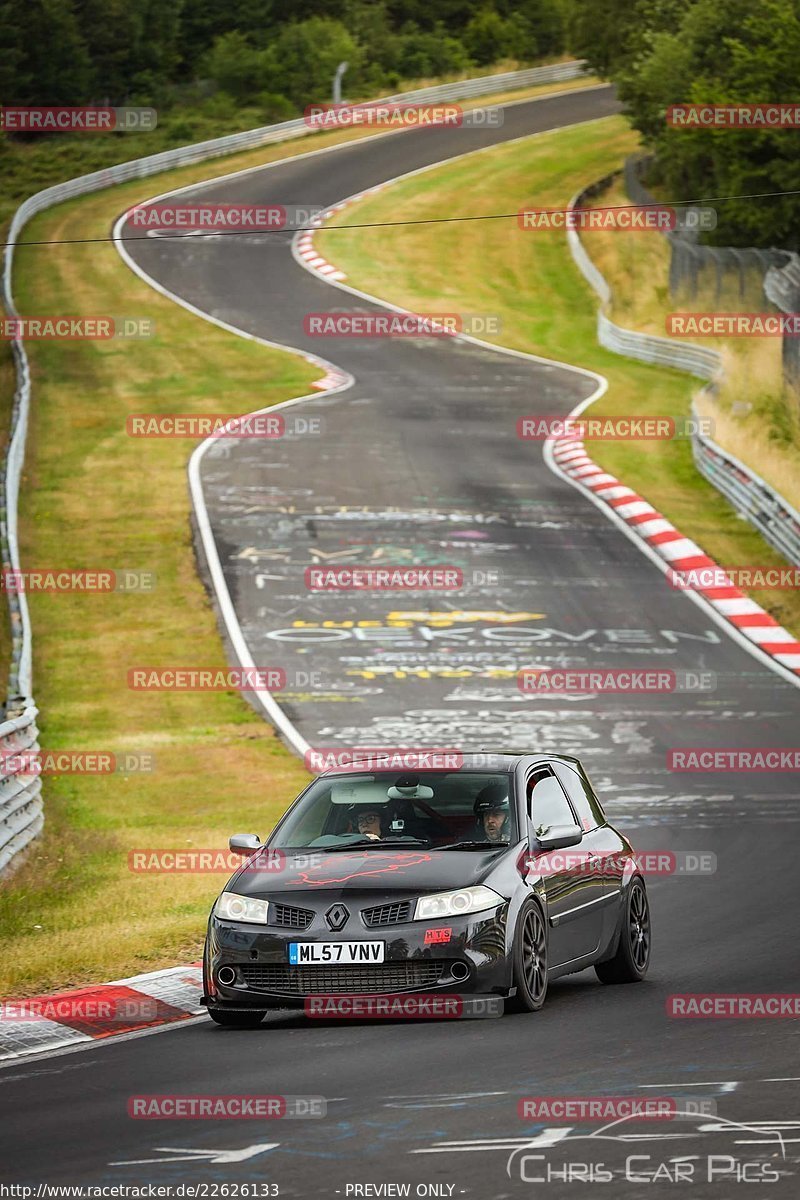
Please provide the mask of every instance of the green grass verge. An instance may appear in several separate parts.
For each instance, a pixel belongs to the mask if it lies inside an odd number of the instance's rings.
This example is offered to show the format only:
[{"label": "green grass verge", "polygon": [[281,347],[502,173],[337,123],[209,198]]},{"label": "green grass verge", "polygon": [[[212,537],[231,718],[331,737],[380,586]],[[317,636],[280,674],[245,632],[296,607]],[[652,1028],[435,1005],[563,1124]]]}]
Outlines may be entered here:
[{"label": "green grass verge", "polygon": [[[20,203],[32,193],[73,177],[189,144],[208,140],[302,116],[298,110],[282,112],[256,105],[240,107],[228,97],[221,95],[158,112],[158,125],[153,131],[68,134],[17,139],[0,131],[0,228],[4,228]],[[597,80],[588,79],[560,84],[543,84],[488,98],[495,103],[502,99],[517,99],[577,86],[589,86]],[[397,90],[408,91],[454,81],[448,78],[402,81]],[[464,107],[486,104],[487,97],[465,102]],[[362,103],[367,97],[353,97],[351,103]]]},{"label": "green grass verge", "polygon": [[[0,131],[0,232],[5,240],[13,212],[24,199],[39,190],[65,180],[124,161],[265,124],[278,118],[256,107],[240,109],[221,96],[190,110],[179,108],[164,114],[156,130],[146,133],[88,134],[13,141]],[[134,199],[144,199],[169,186],[169,182],[188,183],[344,141],[380,134],[381,130],[353,131],[344,128],[339,132],[310,135],[272,148],[237,155],[154,177],[152,183],[136,189]],[[543,84],[462,102],[465,109],[597,86],[597,79],[591,77],[554,84]],[[5,449],[14,385],[13,362],[9,343],[0,340],[0,454]],[[7,622],[0,617],[0,679],[6,678],[10,642]],[[452,80],[407,80],[402,86],[409,90]],[[515,62],[498,64],[501,71],[517,69]],[[23,239],[32,239],[31,225],[22,234]]]},{"label": "green grass verge", "polygon": [[[196,574],[190,534],[185,468],[192,445],[184,441],[137,441],[126,436],[125,417],[135,411],[245,411],[306,392],[319,372],[295,356],[264,348],[214,329],[156,294],[127,270],[111,245],[56,247],[29,255],[17,283],[21,311],[148,314],[155,322],[156,336],[134,343],[41,343],[31,347],[35,393],[23,490],[21,556],[26,566],[137,568],[154,571],[158,586],[144,595],[29,594],[34,637],[34,678],[44,746],[153,752],[157,770],[124,776],[66,777],[45,780],[47,830],[0,892],[0,994],[14,994],[105,979],[197,956],[207,910],[222,880],[214,876],[137,876],[126,867],[129,849],[148,847],[224,847],[233,825],[266,831],[307,777],[303,768],[241,697],[232,693],[141,693],[128,690],[125,671],[134,664],[225,664],[211,604]],[[89,237],[101,234],[127,197],[116,191],[61,207],[31,226],[31,237]]]},{"label": "green grass verge", "polygon": [[[723,380],[716,393],[697,397],[701,414],[712,420],[715,440],[755,470],[793,505],[800,510],[800,407],[795,390],[783,380],[782,341],[779,337],[758,338],[691,338],[692,343],[714,348],[723,355]],[[638,236],[623,238],[612,232],[591,231],[582,235],[583,244],[612,289],[612,318],[624,327],[664,336],[667,313],[682,311],[763,311],[763,271],[752,269],[746,276],[745,294],[740,296],[738,273],[723,279],[720,297],[707,280],[696,296],[671,297],[669,287],[670,250],[663,237]],[[630,203],[621,182],[616,182],[593,202],[601,206]]]},{"label": "green grass verge", "polygon": [[[497,314],[503,325],[495,343],[559,359],[597,371],[608,377],[609,391],[592,409],[596,415],[665,415],[679,421],[687,416],[696,383],[683,373],[628,361],[599,347],[596,336],[596,298],[573,263],[562,231],[520,231],[516,219],[347,230],[348,225],[513,212],[523,206],[563,208],[577,189],[617,168],[638,143],[623,117],[613,117],[486,150],[402,181],[348,208],[315,239],[321,253],[347,273],[348,283],[411,310]],[[723,565],[784,565],[783,561],[695,470],[688,439],[668,442],[588,442],[590,454],[602,465],[644,495],[658,509]],[[750,594],[787,627],[800,634],[800,597],[796,593],[755,590]]]},{"label": "green grass verge", "polygon": [[[155,337],[131,343],[30,343],[34,398],[21,500],[21,554],[24,567],[132,567],[154,571],[158,587],[147,595],[30,594],[34,631],[34,682],[44,747],[153,752],[157,770],[123,777],[72,776],[45,780],[46,832],[0,885],[0,996],[19,996],[100,981],[196,958],[201,950],[206,914],[225,876],[133,874],[126,865],[131,848],[225,848],[230,833],[243,828],[266,833],[309,776],[239,694],[136,693],[125,686],[128,665],[225,665],[212,606],[197,576],[190,534],[186,464],[194,444],[177,441],[136,441],[125,436],[126,415],[144,411],[244,412],[305,393],[319,372],[296,355],[262,347],[214,328],[153,291],[130,272],[110,243],[19,248],[16,259],[15,291],[20,312],[133,315],[153,318]],[[105,238],[120,211],[159,192],[372,134],[340,130],[196,165],[69,202],[36,218],[24,231],[24,241]],[[0,358],[0,404],[9,406],[14,377],[7,353]],[[567,85],[531,88],[529,94],[565,90]]]}]

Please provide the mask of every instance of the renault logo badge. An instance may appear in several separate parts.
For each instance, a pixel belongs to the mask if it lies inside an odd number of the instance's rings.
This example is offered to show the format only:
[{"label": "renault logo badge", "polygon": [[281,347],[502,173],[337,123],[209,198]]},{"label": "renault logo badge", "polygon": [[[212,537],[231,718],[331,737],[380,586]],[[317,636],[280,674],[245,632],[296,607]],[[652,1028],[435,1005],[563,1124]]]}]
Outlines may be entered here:
[{"label": "renault logo badge", "polygon": [[339,903],[332,906],[325,914],[325,919],[329,927],[333,931],[338,931],[342,929],[347,922],[350,914],[344,905]]}]

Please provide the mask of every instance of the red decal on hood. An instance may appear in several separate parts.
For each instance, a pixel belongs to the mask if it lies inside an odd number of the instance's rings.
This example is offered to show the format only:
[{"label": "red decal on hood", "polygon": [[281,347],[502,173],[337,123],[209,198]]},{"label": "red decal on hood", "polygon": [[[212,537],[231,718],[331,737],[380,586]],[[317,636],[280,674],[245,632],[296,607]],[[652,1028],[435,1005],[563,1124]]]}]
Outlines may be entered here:
[{"label": "red decal on hood", "polygon": [[[357,878],[363,878],[401,872],[407,868],[431,861],[431,854],[416,852],[382,853],[378,851],[368,851],[346,856],[352,864],[355,859],[354,868],[345,874],[328,874],[334,871],[341,872],[343,867],[341,854],[329,861],[325,861],[300,872],[295,880],[286,880],[288,886],[323,886],[331,884],[341,884]],[[355,869],[355,863],[370,864],[370,869]],[[344,864],[345,871],[348,864]]]}]

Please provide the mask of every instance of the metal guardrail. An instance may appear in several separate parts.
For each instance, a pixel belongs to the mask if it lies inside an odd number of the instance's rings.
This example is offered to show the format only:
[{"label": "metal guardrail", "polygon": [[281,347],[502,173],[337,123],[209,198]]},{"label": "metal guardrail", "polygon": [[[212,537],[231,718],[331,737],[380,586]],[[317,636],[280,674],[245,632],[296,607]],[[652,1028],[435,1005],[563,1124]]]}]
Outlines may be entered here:
[{"label": "metal guardrail", "polygon": [[797,310],[800,303],[800,256],[794,252],[786,252],[786,263],[782,266],[772,266],[767,270],[764,280],[764,290],[767,297],[770,301],[783,311],[789,313]]},{"label": "metal guardrail", "polygon": [[698,469],[762,535],[770,545],[795,565],[800,566],[800,514],[759,476],[737,458],[720,447],[708,437],[698,432],[692,438],[692,450],[695,463]]},{"label": "metal guardrail", "polygon": [[[800,256],[794,252],[788,252],[785,266],[771,266],[764,276],[763,287],[767,299],[783,312],[788,314],[800,311]],[[784,377],[796,390],[800,390],[800,339],[785,333],[782,339],[782,356]]]},{"label": "metal guardrail", "polygon": [[667,338],[626,329],[613,323],[601,310],[598,314],[598,339],[604,347],[616,353],[648,363],[678,369],[707,380],[713,380],[721,370],[720,357],[715,351],[686,344],[677,346]]},{"label": "metal guardrail", "polygon": [[[800,307],[800,257],[794,252],[772,247],[728,247],[699,244],[697,230],[663,230],[670,246],[669,289],[671,296],[695,299],[700,291],[714,292],[714,308],[731,306],[736,309],[743,305],[747,309],[761,309],[764,299],[786,314],[796,313]],[[642,182],[642,174],[654,161],[654,155],[628,157],[625,164],[625,185],[628,196],[636,204],[654,204],[656,199]],[[800,340],[790,332],[783,332],[781,348],[784,381],[800,392]]]},{"label": "metal guardrail", "polygon": [[[31,698],[31,628],[25,593],[8,588],[6,592],[9,606],[11,641],[8,692],[5,708],[6,720],[0,723],[0,753],[4,757],[0,767],[0,871],[39,833],[44,823],[41,777],[26,774],[5,757],[17,751],[38,751],[37,710]],[[30,392],[30,375],[27,357],[20,341],[12,343],[17,379],[11,415],[10,437],[3,469],[0,508],[0,561],[5,572],[19,570],[19,552],[17,534],[17,506],[27,427]],[[3,296],[9,315],[18,316],[11,293],[4,280]]]},{"label": "metal guardrail", "polygon": [[[789,259],[789,253],[778,248],[740,247],[700,244],[699,225],[661,231],[670,246],[669,289],[671,296],[695,299],[701,289],[714,292],[716,307],[722,302],[738,305],[742,303],[760,305],[763,301],[763,282],[766,271],[783,268]],[[658,201],[642,181],[642,175],[655,161],[654,154],[628,156],[624,167],[625,189],[633,204],[652,205]],[[682,208],[684,215],[702,212],[702,205]]]},{"label": "metal guardrail", "polygon": [[[697,468],[762,535],[771,545],[795,565],[800,565],[800,514],[760,476],[704,434],[693,432],[691,439],[693,457]],[[648,363],[675,368],[706,380],[715,380],[722,372],[722,358],[717,351],[627,329],[614,323],[605,311],[611,299],[610,285],[591,260],[575,228],[567,228],[567,239],[573,259],[584,277],[602,301],[597,320],[597,334],[600,344],[613,352]],[[620,175],[618,170],[582,190],[570,202],[569,209],[579,207]]]},{"label": "metal guardrail", "polygon": [[[13,760],[5,756],[34,752],[39,749],[35,707],[30,703],[20,716],[4,722],[0,728],[0,750],[5,765],[0,772],[0,872],[11,862],[12,858],[30,842],[42,829],[44,822],[41,777],[12,767]],[[24,757],[19,766],[25,767]]]},{"label": "metal guardrail", "polygon": [[[611,290],[606,280],[591,260],[574,228],[567,228],[568,242],[573,259],[581,272],[602,301],[597,320],[597,334],[600,344],[613,352],[648,363],[671,367],[682,370],[707,380],[713,379],[721,371],[721,356],[715,350],[678,343],[667,337],[647,334],[619,326],[608,317],[605,310],[611,300]],[[569,209],[578,208],[604,189],[620,175],[621,171],[615,171],[583,189],[569,202]]]},{"label": "metal guardrail", "polygon": [[[26,199],[14,213],[8,234],[0,294],[9,317],[19,316],[13,299],[12,276],[15,247],[22,229],[33,216],[66,200],[172,169],[322,131],[299,118],[166,151],[71,179],[45,189]],[[38,750],[37,710],[32,700],[32,632],[25,594],[7,591],[11,626],[11,657],[5,714],[8,719],[0,724],[0,748]],[[0,558],[4,571],[21,570],[17,532],[19,487],[24,455],[31,394],[30,369],[23,341],[17,338],[11,343],[16,369],[16,387],[11,418],[10,439],[2,472],[0,510]],[[455,101],[580,78],[584,73],[584,60],[573,61],[440,85],[382,98],[382,103],[397,102]],[[0,764],[0,872],[40,831],[44,822],[40,778],[5,772]]]}]

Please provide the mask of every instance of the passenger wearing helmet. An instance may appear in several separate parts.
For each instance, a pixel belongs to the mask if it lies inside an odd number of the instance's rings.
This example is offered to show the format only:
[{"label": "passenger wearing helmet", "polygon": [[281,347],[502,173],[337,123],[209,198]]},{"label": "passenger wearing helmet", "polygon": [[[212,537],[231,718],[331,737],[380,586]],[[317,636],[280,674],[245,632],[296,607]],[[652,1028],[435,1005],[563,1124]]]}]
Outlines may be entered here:
[{"label": "passenger wearing helmet", "polygon": [[382,826],[382,814],[379,808],[369,805],[360,805],[351,807],[350,814],[353,831],[373,840],[379,840],[384,836]]},{"label": "passenger wearing helmet", "polygon": [[476,818],[480,823],[481,829],[487,841],[491,843],[500,843],[509,841],[509,824],[510,808],[507,788],[497,780],[486,785],[478,794],[473,807]]}]

